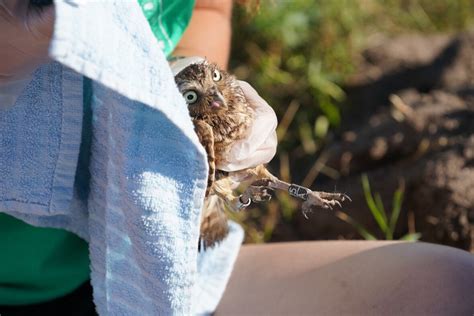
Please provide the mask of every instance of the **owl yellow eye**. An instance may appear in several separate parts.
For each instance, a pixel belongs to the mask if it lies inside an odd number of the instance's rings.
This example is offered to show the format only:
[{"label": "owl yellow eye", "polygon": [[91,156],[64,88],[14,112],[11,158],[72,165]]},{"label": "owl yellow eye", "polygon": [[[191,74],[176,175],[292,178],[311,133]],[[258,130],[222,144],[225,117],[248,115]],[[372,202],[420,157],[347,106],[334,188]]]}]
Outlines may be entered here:
[{"label": "owl yellow eye", "polygon": [[213,73],[213,81],[217,81],[216,82],[220,80],[221,80],[222,77],[220,72],[218,70],[214,70]]},{"label": "owl yellow eye", "polygon": [[185,92],[183,95],[184,98],[188,104],[192,104],[196,102],[198,98],[198,96],[196,92],[192,90]]}]

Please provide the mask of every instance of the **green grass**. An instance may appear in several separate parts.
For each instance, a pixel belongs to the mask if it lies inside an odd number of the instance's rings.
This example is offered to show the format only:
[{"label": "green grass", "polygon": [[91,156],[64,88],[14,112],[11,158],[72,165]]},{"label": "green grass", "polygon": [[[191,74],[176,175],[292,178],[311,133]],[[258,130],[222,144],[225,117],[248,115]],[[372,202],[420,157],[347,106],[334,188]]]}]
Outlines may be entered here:
[{"label": "green grass", "polygon": [[[452,33],[468,29],[474,25],[474,0],[297,0],[262,1],[258,12],[247,13],[244,7],[236,6],[234,12],[231,70],[239,79],[248,80],[276,111],[280,121],[278,130],[279,144],[277,157],[271,165],[273,172],[291,182],[302,182],[314,165],[318,174],[322,173],[334,178],[338,176],[338,171],[316,166],[326,145],[339,132],[345,97],[343,89],[344,82],[355,72],[363,50],[373,39],[382,36],[394,36],[405,33]],[[252,234],[248,241],[268,241],[279,222],[290,226],[298,204],[279,195],[274,201],[254,212],[239,214],[239,218]],[[391,226],[397,215],[392,212],[389,218],[384,218],[378,196],[372,196],[371,213],[375,207],[381,212],[377,215],[378,223],[383,223],[385,238],[394,234]],[[308,186],[318,177],[311,177]]]},{"label": "green grass", "polygon": [[[361,181],[367,206],[371,214],[377,223],[386,240],[393,240],[397,223],[398,222],[404,195],[404,181],[401,182],[398,189],[394,192],[392,202],[392,209],[389,217],[385,209],[381,198],[378,193],[373,194],[371,190],[369,180],[366,174],[361,175]],[[336,213],[337,217],[353,226],[364,239],[371,240],[376,240],[375,234],[368,231],[364,226],[360,224],[347,214],[340,211]],[[400,240],[417,241],[421,237],[421,233],[409,233],[399,238]]]},{"label": "green grass", "polygon": [[[294,101],[301,105],[285,133],[281,136],[280,148],[291,151],[304,142],[308,143],[314,142],[317,146],[321,139],[317,125],[323,115],[333,129],[339,127],[341,114],[340,104],[345,98],[345,94],[341,87],[346,79],[354,72],[362,51],[370,40],[382,34],[390,36],[403,33],[424,33],[453,32],[467,29],[474,24],[474,0],[323,0],[319,1],[297,0],[262,1],[258,13],[250,14],[240,7],[235,8],[233,46],[231,65],[238,77],[250,81],[275,109],[279,117],[283,117],[289,104]],[[314,155],[314,146],[307,146],[302,149],[306,155]]]}]

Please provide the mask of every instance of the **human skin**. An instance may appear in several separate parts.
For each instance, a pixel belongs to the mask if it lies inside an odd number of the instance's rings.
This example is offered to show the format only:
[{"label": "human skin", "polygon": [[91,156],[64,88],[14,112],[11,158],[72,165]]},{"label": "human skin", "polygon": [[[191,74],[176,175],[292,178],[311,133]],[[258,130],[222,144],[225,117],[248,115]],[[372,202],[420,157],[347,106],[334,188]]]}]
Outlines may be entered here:
[{"label": "human skin", "polygon": [[0,6],[0,84],[6,82],[17,79],[30,73],[40,65],[48,60],[48,48],[52,36],[54,20],[54,10],[52,6],[41,9],[32,7],[28,5],[29,1],[21,0],[1,0]]},{"label": "human skin", "polygon": [[[244,245],[241,249],[229,283],[215,315],[474,315],[474,301],[471,296],[474,285],[474,256],[464,251],[434,244],[378,241],[314,241],[258,245]],[[230,26],[232,1],[198,0],[189,28],[175,51],[175,55],[192,56],[204,56],[226,69],[229,54],[231,30]]]},{"label": "human skin", "polygon": [[[258,245],[243,245],[227,289],[215,315],[296,315],[474,315],[474,301],[471,294],[474,287],[474,257],[467,252],[447,247],[422,243],[413,244],[390,242],[346,241],[324,241]],[[230,21],[232,0],[198,0],[190,25],[174,55],[193,56],[204,56],[226,68],[229,55],[230,41]],[[27,70],[46,56],[47,51],[43,36],[30,38],[26,33],[25,38],[33,40],[18,43],[22,45],[39,44],[33,48],[39,51],[35,58],[23,65],[5,62],[13,56],[0,55],[0,79],[6,79],[13,74],[18,74],[15,69]],[[1,47],[7,43],[0,38],[0,54],[8,52]],[[12,25],[1,25],[2,35],[7,35],[6,30]],[[15,23],[14,27],[23,32],[23,26]],[[14,4],[18,1],[9,0],[4,3]],[[45,24],[52,26],[52,20]]]},{"label": "human skin", "polygon": [[227,69],[230,50],[231,30],[232,0],[197,0],[190,23],[173,54],[175,56],[202,56],[215,63],[222,69]]},{"label": "human skin", "polygon": [[[39,9],[28,7],[28,1],[18,0],[1,0],[0,6],[0,58],[0,83],[13,79],[29,73],[37,67],[48,60],[48,47],[52,36],[54,21],[54,6]],[[202,56],[216,63],[223,69],[227,68],[230,50],[231,28],[232,0],[197,0],[190,23],[180,42],[174,52],[174,56]]]},{"label": "human skin", "polygon": [[215,315],[474,315],[474,309],[474,256],[466,251],[434,244],[384,241],[313,241],[269,244],[261,245],[244,245],[240,252],[229,283]]},{"label": "human skin", "polygon": [[[474,287],[474,257],[465,251],[433,244],[373,241],[320,241],[257,245],[244,245],[241,249],[229,283],[215,315],[474,315],[474,301],[471,294]],[[231,28],[230,28],[232,0],[198,0],[189,26],[174,54],[185,56],[205,56],[223,68],[227,68],[230,46]]]}]

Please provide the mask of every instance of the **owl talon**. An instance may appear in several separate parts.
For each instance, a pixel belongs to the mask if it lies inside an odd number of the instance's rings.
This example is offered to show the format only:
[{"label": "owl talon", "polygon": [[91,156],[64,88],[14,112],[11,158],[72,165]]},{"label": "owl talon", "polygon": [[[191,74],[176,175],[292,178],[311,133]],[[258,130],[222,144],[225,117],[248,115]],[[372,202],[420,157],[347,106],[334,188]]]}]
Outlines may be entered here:
[{"label": "owl talon", "polygon": [[236,210],[239,211],[247,207],[251,204],[252,201],[253,200],[247,197],[244,197],[244,195],[241,195],[237,200]]},{"label": "owl talon", "polygon": [[313,210],[314,208],[319,207],[323,209],[328,209],[332,210],[336,206],[342,209],[342,202],[346,200],[352,201],[349,196],[345,194],[337,193],[331,193],[314,191],[310,191],[308,195],[308,199],[303,203],[303,214],[305,218],[308,218],[307,214]]},{"label": "owl talon", "polygon": [[268,188],[261,188],[261,192],[260,190],[259,194],[254,194],[256,195],[252,196],[252,201],[256,203],[257,202],[266,202],[271,200],[272,196],[270,193],[270,192],[274,191]]},{"label": "owl talon", "polygon": [[246,191],[252,201],[252,202],[256,203],[261,202],[265,202],[270,200],[272,196],[272,195],[269,193],[274,191],[270,188],[262,186],[255,186],[251,185],[253,186],[248,187]]},{"label": "owl talon", "polygon": [[310,210],[303,209],[302,213],[304,217],[308,220],[309,218],[307,214],[312,211]]}]

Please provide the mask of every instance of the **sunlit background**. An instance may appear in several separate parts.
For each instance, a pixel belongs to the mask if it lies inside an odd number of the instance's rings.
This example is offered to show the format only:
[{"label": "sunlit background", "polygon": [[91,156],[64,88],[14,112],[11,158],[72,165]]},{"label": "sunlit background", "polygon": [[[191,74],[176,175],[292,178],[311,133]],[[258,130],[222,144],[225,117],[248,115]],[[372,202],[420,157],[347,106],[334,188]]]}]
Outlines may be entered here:
[{"label": "sunlit background", "polygon": [[[418,239],[447,244],[474,251],[474,191],[467,188],[474,179],[473,159],[474,140],[471,136],[474,123],[474,36],[468,30],[474,26],[474,0],[372,0],[278,1],[265,1],[235,8],[231,70],[238,78],[249,81],[274,108],[279,118],[278,136],[279,146],[277,155],[270,165],[270,170],[283,180],[308,186],[315,190],[344,191],[355,200],[341,209],[332,211],[316,210],[306,219],[301,215],[299,202],[279,192],[271,202],[231,216],[246,227],[246,242],[262,242],[311,239]],[[445,174],[437,169],[446,168]],[[462,180],[462,175],[472,179]]]}]

